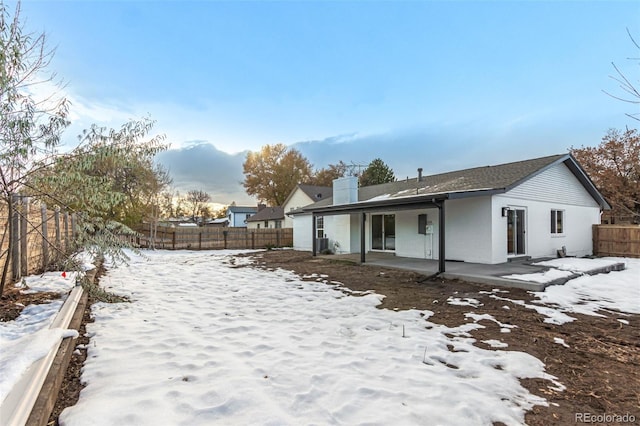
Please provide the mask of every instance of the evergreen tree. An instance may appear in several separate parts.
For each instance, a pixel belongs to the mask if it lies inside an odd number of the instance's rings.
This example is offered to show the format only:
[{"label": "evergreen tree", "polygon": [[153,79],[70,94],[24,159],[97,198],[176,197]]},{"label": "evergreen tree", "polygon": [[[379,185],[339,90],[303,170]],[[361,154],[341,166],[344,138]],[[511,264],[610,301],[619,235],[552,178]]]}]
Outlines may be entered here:
[{"label": "evergreen tree", "polygon": [[367,186],[391,182],[396,180],[392,169],[380,158],[375,158],[362,173],[359,179],[360,186]]}]

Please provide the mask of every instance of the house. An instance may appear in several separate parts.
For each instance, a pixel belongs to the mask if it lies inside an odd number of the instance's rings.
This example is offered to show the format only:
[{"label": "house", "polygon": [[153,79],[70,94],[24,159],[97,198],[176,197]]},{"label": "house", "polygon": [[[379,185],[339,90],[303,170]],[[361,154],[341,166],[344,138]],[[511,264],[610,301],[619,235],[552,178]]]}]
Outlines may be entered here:
[{"label": "house", "polygon": [[211,219],[203,222],[202,225],[206,227],[225,227],[229,226],[230,221],[229,219],[225,217],[226,218],[221,218]]},{"label": "house", "polygon": [[252,229],[277,228],[282,228],[284,220],[284,212],[283,207],[267,207],[263,205],[259,205],[258,212],[254,215],[247,219],[247,228]]},{"label": "house", "polygon": [[298,184],[292,191],[284,202],[283,205],[283,211],[286,215],[283,223],[283,227],[288,228],[293,228],[293,218],[288,213],[295,211],[301,208],[325,199],[332,196],[333,191],[333,187],[313,186],[315,185]]},{"label": "house", "polygon": [[338,253],[359,253],[363,262],[368,251],[381,251],[393,253],[398,256],[439,260],[439,272],[444,272],[445,260],[495,264],[521,257],[555,257],[559,250],[566,255],[582,256],[592,254],[592,225],[600,223],[601,211],[611,208],[572,155],[563,154],[492,166],[480,167],[427,176],[418,168],[418,178],[358,188],[356,177],[336,179],[333,184],[333,196],[292,212],[294,220],[294,249],[316,251],[320,244]]},{"label": "house", "polygon": [[239,206],[229,206],[227,212],[227,217],[229,221],[228,227],[247,227],[247,219],[253,215],[257,213],[257,207]]}]

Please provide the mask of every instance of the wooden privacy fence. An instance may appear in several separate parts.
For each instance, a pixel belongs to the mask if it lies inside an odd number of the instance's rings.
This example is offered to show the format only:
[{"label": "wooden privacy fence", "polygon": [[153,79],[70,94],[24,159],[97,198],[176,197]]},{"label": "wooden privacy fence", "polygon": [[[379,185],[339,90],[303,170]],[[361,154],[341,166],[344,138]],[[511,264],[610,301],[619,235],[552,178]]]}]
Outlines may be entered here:
[{"label": "wooden privacy fence", "polygon": [[141,247],[153,247],[157,249],[189,249],[193,250],[212,249],[253,249],[275,247],[288,247],[293,245],[293,228],[274,228],[262,229],[203,227],[172,227],[158,226],[155,234],[155,238],[151,239],[151,228],[149,224],[145,224],[138,231],[141,235],[136,243]]},{"label": "wooden privacy fence", "polygon": [[640,225],[593,225],[593,251],[594,255],[603,256],[640,257]]},{"label": "wooden privacy fence", "polygon": [[[47,209],[46,205],[29,202],[28,198],[14,195],[13,202],[14,207],[13,214],[9,218],[9,206],[5,203],[0,203],[0,222],[2,226],[0,233],[0,275],[8,262],[5,283],[18,281],[21,277],[45,270],[48,266],[61,258],[71,247],[76,228],[75,214],[70,214],[56,210],[52,211]],[[10,228],[13,234],[10,239]]]}]

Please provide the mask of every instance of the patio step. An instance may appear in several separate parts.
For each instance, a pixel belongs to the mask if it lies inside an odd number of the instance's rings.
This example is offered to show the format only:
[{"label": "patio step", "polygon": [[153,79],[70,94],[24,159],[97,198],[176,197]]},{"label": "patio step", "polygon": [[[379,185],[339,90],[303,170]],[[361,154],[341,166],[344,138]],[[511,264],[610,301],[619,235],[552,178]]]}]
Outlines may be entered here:
[{"label": "patio step", "polygon": [[508,258],[507,262],[519,262],[531,260],[532,257],[530,256],[515,256],[517,257],[512,257]]}]

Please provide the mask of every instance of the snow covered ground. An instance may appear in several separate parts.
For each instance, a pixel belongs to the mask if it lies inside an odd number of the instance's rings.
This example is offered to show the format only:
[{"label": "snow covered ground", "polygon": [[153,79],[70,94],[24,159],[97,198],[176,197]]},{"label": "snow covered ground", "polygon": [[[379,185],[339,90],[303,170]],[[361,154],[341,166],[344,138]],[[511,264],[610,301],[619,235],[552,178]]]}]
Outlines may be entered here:
[{"label": "snow covered ground", "polygon": [[622,317],[627,313],[640,314],[640,259],[618,258],[586,259],[572,258],[564,258],[538,263],[553,268],[549,271],[578,273],[598,267],[605,266],[624,261],[626,267],[625,271],[617,271],[593,276],[585,275],[573,279],[562,285],[548,287],[542,292],[533,293],[538,299],[535,304],[527,304],[523,301],[496,296],[491,296],[497,299],[508,301],[536,310],[541,314],[547,316],[546,323],[561,324],[572,321],[576,318],[566,314],[575,313],[588,315],[601,316],[601,312],[621,313]]},{"label": "snow covered ground", "polygon": [[[547,401],[523,389],[517,378],[538,377],[546,379],[548,388],[562,389],[562,385],[544,371],[544,363],[525,353],[505,350],[500,341],[485,341],[497,350],[478,349],[469,333],[485,315],[469,312],[467,322],[452,328],[429,322],[430,311],[397,311],[376,309],[382,296],[368,293],[356,298],[340,290],[340,284],[321,276],[308,277],[318,281],[304,281],[289,271],[270,272],[251,267],[248,259],[234,256],[233,251],[185,252],[146,252],[148,260],[133,256],[129,266],[111,269],[100,283],[112,291],[131,297],[131,303],[93,305],[94,322],[87,326],[91,339],[82,378],[86,383],[78,404],[65,410],[59,418],[63,425],[163,424],[178,425],[243,424],[455,424],[522,424],[526,410]],[[640,260],[626,260],[628,270],[604,275],[584,276],[536,295],[539,303],[532,304],[501,297],[502,292],[494,292],[493,297],[531,307],[553,319],[575,312],[595,314],[598,309],[638,313]],[[21,349],[16,342],[47,326],[46,320],[35,327],[41,312],[55,307],[26,308],[18,321],[0,324],[0,375],[14,370],[20,357],[3,355],[11,345],[13,355]],[[481,306],[475,299],[450,299],[447,303],[468,305],[471,312]],[[50,279],[61,285],[59,275]],[[504,333],[514,325],[504,325]]]},{"label": "snow covered ground", "polygon": [[544,363],[526,353],[486,350],[474,346],[468,331],[481,326],[471,322],[452,328],[428,322],[430,311],[396,311],[375,309],[381,295],[348,296],[335,285],[304,281],[288,271],[269,272],[249,267],[232,268],[231,262],[240,263],[230,252],[149,252],[149,261],[134,259],[130,266],[109,271],[102,283],[111,290],[132,297],[133,303],[94,305],[95,322],[87,327],[92,338],[82,379],[87,382],[77,405],[66,409],[59,418],[64,425],[161,424],[183,425],[232,424],[485,424],[500,421],[509,424],[521,424],[526,410],[546,401],[529,393],[517,380],[522,377],[548,377],[550,387],[560,386],[544,373]]}]

